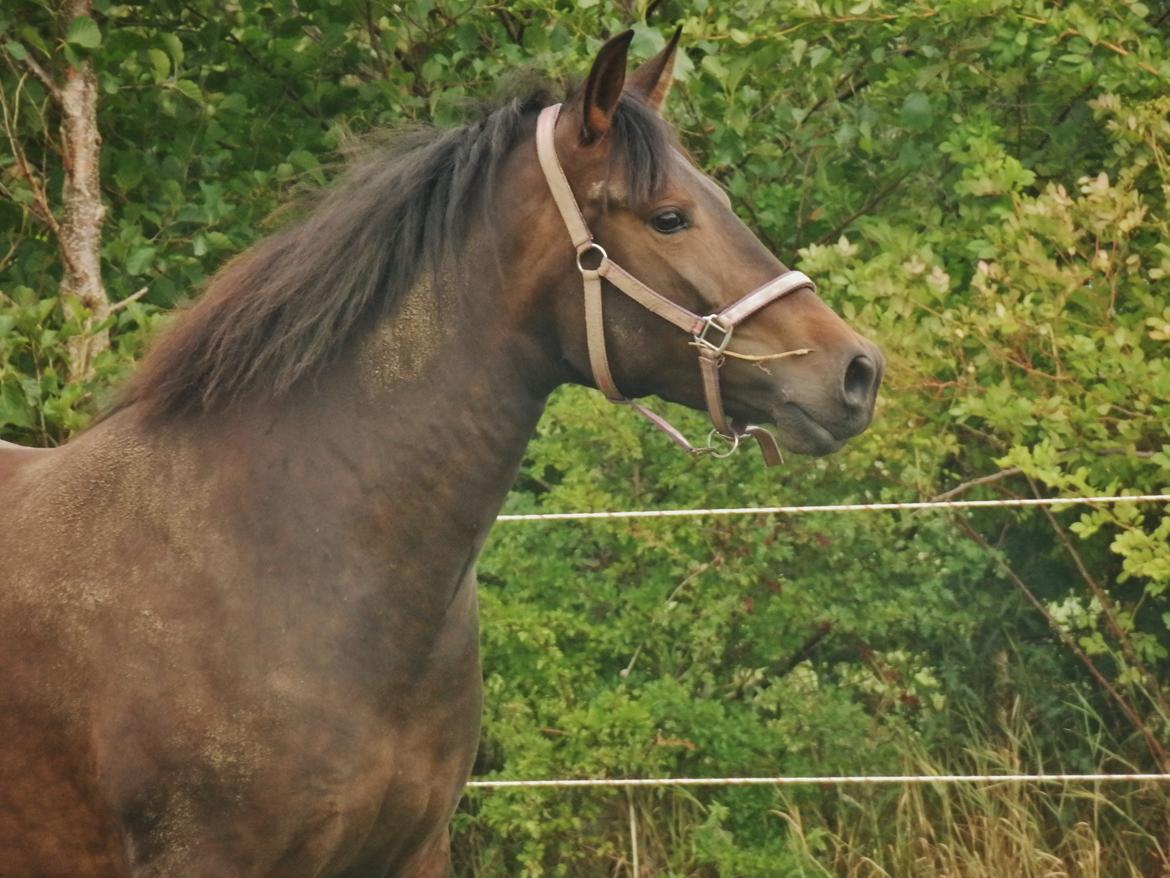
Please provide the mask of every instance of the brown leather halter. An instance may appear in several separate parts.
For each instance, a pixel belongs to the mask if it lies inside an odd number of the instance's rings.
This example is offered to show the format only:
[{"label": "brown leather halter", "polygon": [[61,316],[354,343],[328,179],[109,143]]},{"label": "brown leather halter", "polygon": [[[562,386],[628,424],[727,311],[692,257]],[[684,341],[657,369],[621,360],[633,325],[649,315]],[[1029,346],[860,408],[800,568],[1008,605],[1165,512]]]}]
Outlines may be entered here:
[{"label": "brown leather halter", "polygon": [[[800,288],[816,289],[811,279],[800,271],[787,270],[715,313],[703,317],[657,293],[611,260],[602,246],[595,242],[556,154],[554,136],[560,103],[543,109],[537,122],[536,143],[540,165],[577,254],[577,266],[583,278],[587,338],[590,362],[596,387],[612,402],[629,406],[664,432],[679,446],[692,454],[709,453],[724,457],[736,449],[744,436],[755,437],[768,466],[783,462],[775,436],[761,426],[748,425],[739,430],[725,415],[720,388],[719,371],[736,327],[762,308]],[[613,379],[606,354],[603,317],[602,278],[655,314],[691,334],[696,347],[709,416],[714,428],[705,447],[694,447],[672,424],[643,406],[621,395]],[[711,444],[717,434],[731,444],[722,453]],[[598,261],[595,267],[587,267],[582,259]]]}]

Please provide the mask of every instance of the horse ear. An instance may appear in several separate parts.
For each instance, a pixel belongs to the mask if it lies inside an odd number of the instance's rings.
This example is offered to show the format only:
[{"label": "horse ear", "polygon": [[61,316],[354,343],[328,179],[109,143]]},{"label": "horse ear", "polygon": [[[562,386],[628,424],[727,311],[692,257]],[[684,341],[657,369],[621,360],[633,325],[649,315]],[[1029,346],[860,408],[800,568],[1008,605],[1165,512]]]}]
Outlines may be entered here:
[{"label": "horse ear", "polygon": [[672,82],[675,56],[682,32],[681,25],[675,31],[665,47],[658,54],[644,62],[630,75],[627,88],[642,98],[647,105],[656,111],[661,109]]},{"label": "horse ear", "polygon": [[586,81],[583,94],[582,137],[584,142],[593,142],[605,136],[608,132],[625,82],[628,48],[634,34],[633,30],[628,30],[611,38],[601,47]]}]

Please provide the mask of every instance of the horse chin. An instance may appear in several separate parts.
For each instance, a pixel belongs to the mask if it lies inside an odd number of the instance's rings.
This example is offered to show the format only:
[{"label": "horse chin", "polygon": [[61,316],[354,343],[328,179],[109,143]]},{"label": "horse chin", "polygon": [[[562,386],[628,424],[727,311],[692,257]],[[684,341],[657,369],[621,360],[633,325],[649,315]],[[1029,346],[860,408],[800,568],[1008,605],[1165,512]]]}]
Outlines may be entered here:
[{"label": "horse chin", "polygon": [[846,440],[837,438],[832,432],[817,421],[799,406],[791,402],[786,402],[773,411],[772,418],[780,444],[787,450],[794,453],[817,457],[834,453],[844,446]]}]

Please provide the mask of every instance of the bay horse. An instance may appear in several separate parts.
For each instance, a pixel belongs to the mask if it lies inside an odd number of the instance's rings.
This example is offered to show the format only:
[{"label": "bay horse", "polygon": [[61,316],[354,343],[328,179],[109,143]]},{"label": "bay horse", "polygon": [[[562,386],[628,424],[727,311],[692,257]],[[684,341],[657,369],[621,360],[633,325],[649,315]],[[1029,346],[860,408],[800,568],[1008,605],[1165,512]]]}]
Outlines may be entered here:
[{"label": "bay horse", "polygon": [[882,370],[881,354],[818,299],[807,277],[786,270],[736,217],[723,191],[686,158],[660,115],[679,36],[627,77],[628,32],[602,46],[583,86],[556,109],[545,91],[505,103],[464,128],[415,134],[356,164],[307,214],[230,263],[155,345],[110,412],[57,450],[0,447],[0,869],[3,878],[114,876],[441,876],[449,870],[447,827],[476,754],[481,698],[474,564],[550,391],[567,381],[597,386],[620,399],[654,395],[710,410],[718,432],[734,441],[767,420],[789,450],[824,455],[869,425]]}]

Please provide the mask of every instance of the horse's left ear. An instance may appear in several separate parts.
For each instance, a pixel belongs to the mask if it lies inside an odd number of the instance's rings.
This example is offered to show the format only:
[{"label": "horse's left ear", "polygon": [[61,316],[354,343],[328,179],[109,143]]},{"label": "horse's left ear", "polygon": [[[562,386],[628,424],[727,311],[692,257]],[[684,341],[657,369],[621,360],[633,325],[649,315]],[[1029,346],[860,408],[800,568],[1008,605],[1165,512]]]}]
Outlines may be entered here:
[{"label": "horse's left ear", "polygon": [[628,48],[634,34],[634,30],[628,30],[608,40],[601,48],[588,75],[582,96],[582,140],[586,143],[596,142],[607,135],[625,83]]},{"label": "horse's left ear", "polygon": [[681,25],[675,32],[665,47],[656,55],[641,64],[627,79],[627,89],[642,98],[645,103],[656,111],[660,111],[672,82],[675,56],[682,32]]}]

